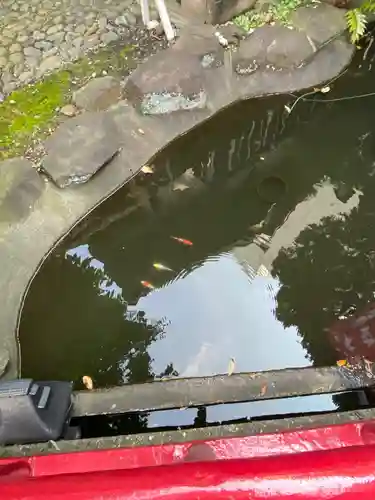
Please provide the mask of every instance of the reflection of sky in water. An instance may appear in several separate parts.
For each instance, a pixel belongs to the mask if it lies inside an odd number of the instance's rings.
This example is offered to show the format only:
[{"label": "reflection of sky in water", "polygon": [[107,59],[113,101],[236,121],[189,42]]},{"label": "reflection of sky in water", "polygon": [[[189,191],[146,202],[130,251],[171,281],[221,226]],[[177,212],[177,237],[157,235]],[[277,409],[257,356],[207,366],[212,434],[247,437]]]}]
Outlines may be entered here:
[{"label": "reflection of sky in water", "polygon": [[90,260],[89,266],[94,269],[102,271],[103,277],[99,283],[99,287],[101,291],[101,295],[105,295],[107,294],[117,298],[122,298],[122,290],[110,277],[105,274],[104,264],[92,256],[88,244],[84,244],[67,251],[66,254],[68,256],[79,258],[81,264],[85,261]]},{"label": "reflection of sky in water", "polygon": [[[155,373],[160,373],[170,362],[183,378],[226,373],[231,356],[236,360],[235,372],[259,371],[306,366],[310,364],[308,357],[300,342],[297,327],[285,328],[275,317],[275,298],[280,286],[277,280],[269,276],[256,276],[256,272],[243,265],[232,255],[226,254],[206,262],[190,274],[140,298],[134,309],[144,310],[149,320],[167,318],[165,337],[150,345],[149,350]],[[312,396],[286,401],[265,401],[235,405],[222,405],[208,409],[207,418],[212,421],[251,416],[312,410],[318,411],[336,408],[330,396]],[[105,265],[93,257],[87,245],[82,245],[66,252],[79,258],[81,262],[90,260],[89,266],[101,271],[103,276],[99,284],[101,294],[108,294],[118,298],[122,298],[122,290],[105,272]],[[196,409],[187,412],[155,413],[150,416],[150,425],[180,425],[189,424],[196,413]],[[127,364],[119,362],[125,371]]]}]

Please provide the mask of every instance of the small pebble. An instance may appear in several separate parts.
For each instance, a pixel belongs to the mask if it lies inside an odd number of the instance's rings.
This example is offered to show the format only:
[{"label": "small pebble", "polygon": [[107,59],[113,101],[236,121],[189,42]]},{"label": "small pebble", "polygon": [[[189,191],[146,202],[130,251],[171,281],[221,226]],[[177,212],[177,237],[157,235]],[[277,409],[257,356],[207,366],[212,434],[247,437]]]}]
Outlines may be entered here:
[{"label": "small pebble", "polygon": [[71,117],[75,116],[76,115],[78,111],[76,107],[72,104],[67,104],[60,109],[60,113],[66,116]]}]

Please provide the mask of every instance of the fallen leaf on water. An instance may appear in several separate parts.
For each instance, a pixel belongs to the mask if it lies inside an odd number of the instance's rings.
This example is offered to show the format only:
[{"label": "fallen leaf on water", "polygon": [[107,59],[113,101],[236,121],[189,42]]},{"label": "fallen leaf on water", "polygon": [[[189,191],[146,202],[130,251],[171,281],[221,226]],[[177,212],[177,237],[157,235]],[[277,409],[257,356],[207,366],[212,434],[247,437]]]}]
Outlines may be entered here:
[{"label": "fallen leaf on water", "polygon": [[158,270],[161,271],[168,271],[172,272],[174,271],[170,268],[160,263],[153,263],[153,267]]},{"label": "fallen leaf on water", "polygon": [[328,86],[322,88],[321,87],[320,92],[324,94],[324,93],[328,93],[330,91],[330,87]]},{"label": "fallen leaf on water", "polygon": [[182,237],[171,236],[171,238],[178,242],[187,246],[192,246],[193,244],[193,242],[187,239],[181,238]]},{"label": "fallen leaf on water", "polygon": [[94,387],[92,378],[89,376],[83,376],[82,379],[82,381],[85,386],[88,390],[93,390],[93,386]]},{"label": "fallen leaf on water", "polygon": [[233,373],[235,369],[235,364],[236,366],[235,360],[232,356],[229,361],[227,373],[230,377]]},{"label": "fallen leaf on water", "polygon": [[142,172],[146,174],[150,174],[154,173],[154,168],[153,170],[152,166],[146,165],[144,165],[141,169]]},{"label": "fallen leaf on water", "polygon": [[141,282],[142,286],[144,286],[144,287],[149,289],[152,290],[155,288],[150,282],[143,280]]},{"label": "fallen leaf on water", "polygon": [[348,364],[347,360],[338,360],[336,363],[337,366],[339,367],[343,367],[348,365]]},{"label": "fallen leaf on water", "polygon": [[267,384],[264,384],[261,389],[260,394],[262,396],[264,396],[266,394],[267,390]]}]

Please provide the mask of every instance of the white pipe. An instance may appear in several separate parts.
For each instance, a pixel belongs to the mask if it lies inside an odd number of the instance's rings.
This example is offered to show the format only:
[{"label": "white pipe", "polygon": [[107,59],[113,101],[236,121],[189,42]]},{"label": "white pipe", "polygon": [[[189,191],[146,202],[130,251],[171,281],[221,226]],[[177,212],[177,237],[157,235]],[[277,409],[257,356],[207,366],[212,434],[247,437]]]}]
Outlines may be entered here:
[{"label": "white pipe", "polygon": [[157,8],[164,31],[165,34],[168,41],[172,41],[175,37],[175,33],[171,23],[167,9],[164,0],[154,0]]},{"label": "white pipe", "polygon": [[150,12],[149,7],[148,0],[140,0],[141,11],[143,24],[147,27],[150,22]]}]

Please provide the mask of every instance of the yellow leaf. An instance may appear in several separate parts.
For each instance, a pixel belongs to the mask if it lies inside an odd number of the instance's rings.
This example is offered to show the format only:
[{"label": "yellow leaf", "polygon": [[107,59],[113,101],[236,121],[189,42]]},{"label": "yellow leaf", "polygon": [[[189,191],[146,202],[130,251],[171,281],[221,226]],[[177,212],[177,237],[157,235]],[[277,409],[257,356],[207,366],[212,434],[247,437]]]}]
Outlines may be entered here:
[{"label": "yellow leaf", "polygon": [[347,360],[338,360],[336,363],[338,367],[340,367],[347,366],[348,364]]},{"label": "yellow leaf", "polygon": [[141,169],[142,172],[146,174],[150,174],[154,173],[154,171],[153,167],[148,165],[144,165]]},{"label": "yellow leaf", "polygon": [[85,386],[88,390],[92,390],[93,388],[94,387],[92,378],[88,376],[83,376],[82,379],[82,381]]},{"label": "yellow leaf", "polygon": [[328,86],[322,88],[321,87],[320,92],[324,94],[329,92],[330,91],[330,87]]}]

